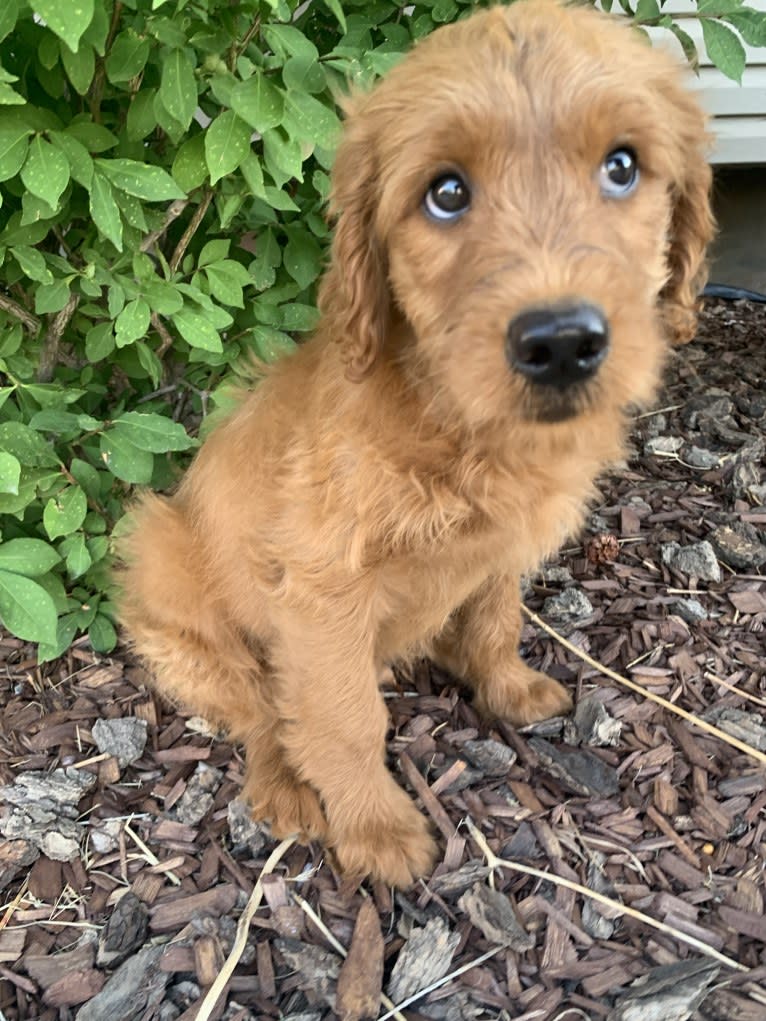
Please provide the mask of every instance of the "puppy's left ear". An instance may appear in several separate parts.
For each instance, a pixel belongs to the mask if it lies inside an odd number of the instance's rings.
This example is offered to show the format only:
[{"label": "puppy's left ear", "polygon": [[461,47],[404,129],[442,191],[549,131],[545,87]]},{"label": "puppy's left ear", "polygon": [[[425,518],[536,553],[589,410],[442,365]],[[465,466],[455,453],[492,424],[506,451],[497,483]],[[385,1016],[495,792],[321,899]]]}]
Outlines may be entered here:
[{"label": "puppy's left ear", "polygon": [[382,348],[388,330],[390,307],[385,250],[379,238],[376,220],[378,185],[373,133],[368,129],[375,119],[356,112],[347,119],[344,137],[338,150],[332,172],[330,211],[336,222],[331,254],[331,263],[320,285],[318,305],[341,348],[348,379],[359,381],[369,374]]},{"label": "puppy's left ear", "polygon": [[695,333],[700,293],[707,279],[707,248],[714,235],[715,227],[711,206],[712,172],[706,156],[709,142],[704,115],[694,99],[676,86],[669,97],[673,108],[670,122],[681,151],[677,178],[672,195],[673,202],[668,253],[669,278],[661,294],[663,316],[669,330],[671,341],[677,345],[689,342]]}]

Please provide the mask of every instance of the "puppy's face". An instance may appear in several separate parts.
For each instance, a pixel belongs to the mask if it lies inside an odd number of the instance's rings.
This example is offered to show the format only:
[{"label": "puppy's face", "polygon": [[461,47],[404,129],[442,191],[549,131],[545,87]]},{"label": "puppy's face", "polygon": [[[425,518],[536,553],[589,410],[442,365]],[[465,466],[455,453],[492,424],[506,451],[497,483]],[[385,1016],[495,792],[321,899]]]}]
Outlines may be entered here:
[{"label": "puppy's face", "polygon": [[556,423],[614,411],[649,398],[656,384],[668,333],[687,340],[712,225],[708,205],[709,171],[704,158],[704,117],[679,86],[675,66],[625,27],[586,9],[564,9],[548,2],[523,2],[481,14],[438,32],[421,45],[351,114],[336,166],[334,199],[339,218],[334,254],[336,275],[328,312],[345,303],[351,370],[364,373],[386,341],[387,322],[401,314],[411,330],[399,356],[433,394],[432,399],[473,429],[503,431],[520,423]]}]

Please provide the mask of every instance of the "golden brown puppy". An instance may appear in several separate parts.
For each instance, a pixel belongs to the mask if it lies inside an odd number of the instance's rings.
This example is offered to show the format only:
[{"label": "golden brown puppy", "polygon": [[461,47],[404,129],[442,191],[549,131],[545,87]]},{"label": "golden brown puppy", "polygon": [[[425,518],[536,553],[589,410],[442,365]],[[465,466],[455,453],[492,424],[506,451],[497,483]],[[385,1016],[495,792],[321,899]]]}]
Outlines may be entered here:
[{"label": "golden brown puppy", "polygon": [[205,444],[174,497],[144,496],[125,557],[123,620],[163,691],[226,727],[247,748],[247,791],[256,817],[270,819],[274,833],[323,839],[344,871],[403,885],[429,869],[435,851],[425,820],[385,767],[387,715],[377,682],[383,664],[429,653],[466,680],[482,712],[521,724],[568,710],[569,692],[519,659],[519,579],[579,527],[595,474],[620,453],[627,408],[652,396],[668,341],[690,338],[711,228],[703,114],[683,89],[673,60],[647,46],[629,27],[587,8],[560,7],[548,0],[522,0],[441,29],[424,41],[367,96],[354,102],[334,169],[332,209],[338,220],[330,264],[321,287],[322,322],[313,339],[275,367]]}]

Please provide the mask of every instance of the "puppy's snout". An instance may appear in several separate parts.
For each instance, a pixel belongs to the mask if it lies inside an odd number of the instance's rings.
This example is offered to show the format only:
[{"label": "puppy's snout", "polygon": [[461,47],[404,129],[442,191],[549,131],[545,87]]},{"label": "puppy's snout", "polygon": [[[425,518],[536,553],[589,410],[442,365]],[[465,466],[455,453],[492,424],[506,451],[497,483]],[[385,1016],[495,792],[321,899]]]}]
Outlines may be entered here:
[{"label": "puppy's snout", "polygon": [[535,384],[544,384],[562,389],[593,376],[607,354],[609,343],[609,328],[604,314],[594,305],[584,302],[578,302],[527,309],[511,320],[507,332],[506,356],[510,366]]}]

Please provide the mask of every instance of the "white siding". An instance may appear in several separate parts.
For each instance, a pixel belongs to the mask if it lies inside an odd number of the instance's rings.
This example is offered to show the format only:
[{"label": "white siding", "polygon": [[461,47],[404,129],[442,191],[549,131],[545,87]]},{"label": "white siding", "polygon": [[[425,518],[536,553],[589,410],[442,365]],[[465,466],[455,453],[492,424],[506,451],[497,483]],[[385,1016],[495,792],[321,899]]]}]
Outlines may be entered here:
[{"label": "white siding", "polygon": [[[698,20],[684,18],[681,25],[697,44],[700,61],[699,75],[689,70],[689,85],[692,90],[699,92],[702,103],[713,118],[712,129],[716,139],[710,161],[715,164],[766,164],[766,49],[746,46],[747,62],[741,86],[729,79],[713,66],[704,49],[701,26]],[[676,38],[665,29],[649,30],[655,44],[668,46],[683,60],[683,52]],[[669,0],[663,6],[663,11],[670,14],[695,12],[697,5],[690,0]],[[766,12],[766,0],[748,0],[748,7]],[[616,1],[613,6],[615,13],[620,9]]]}]

